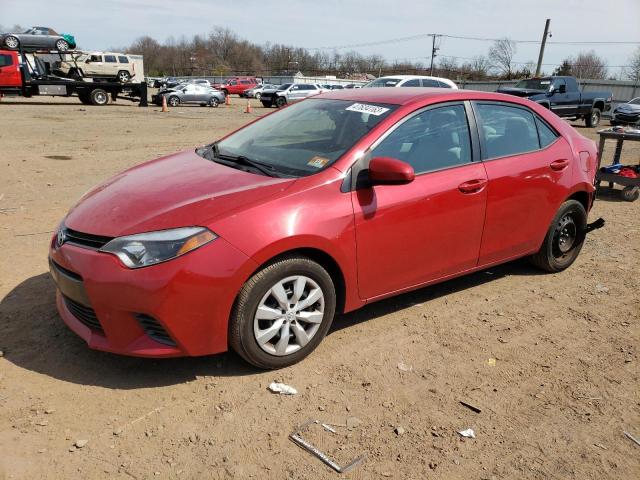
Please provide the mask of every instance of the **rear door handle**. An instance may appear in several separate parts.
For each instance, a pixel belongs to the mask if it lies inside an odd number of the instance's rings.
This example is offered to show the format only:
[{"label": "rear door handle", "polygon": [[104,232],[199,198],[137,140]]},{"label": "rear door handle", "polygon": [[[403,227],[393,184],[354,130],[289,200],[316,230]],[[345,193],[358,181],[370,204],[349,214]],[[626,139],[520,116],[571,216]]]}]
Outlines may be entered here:
[{"label": "rear door handle", "polygon": [[467,181],[459,185],[458,188],[461,192],[465,194],[469,194],[476,193],[483,190],[487,183],[487,179],[475,179],[473,180]]},{"label": "rear door handle", "polygon": [[551,161],[550,167],[552,170],[559,171],[565,169],[569,164],[569,160],[565,159],[559,159],[552,162]]}]

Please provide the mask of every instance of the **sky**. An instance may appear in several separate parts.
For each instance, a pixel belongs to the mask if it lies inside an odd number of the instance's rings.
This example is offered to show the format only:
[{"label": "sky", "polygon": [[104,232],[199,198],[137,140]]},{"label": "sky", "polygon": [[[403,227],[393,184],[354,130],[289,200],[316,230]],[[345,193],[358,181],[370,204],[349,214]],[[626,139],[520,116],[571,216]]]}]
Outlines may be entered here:
[{"label": "sky", "polygon": [[[191,36],[197,33],[205,34],[217,26],[229,28],[241,37],[258,44],[279,43],[309,48],[330,47],[368,43],[432,33],[471,37],[494,38],[508,37],[515,40],[541,40],[546,17],[551,19],[549,42],[638,42],[634,45],[572,45],[548,43],[545,54],[543,70],[549,72],[566,57],[585,50],[593,50],[606,59],[611,74],[619,73],[618,65],[627,65],[634,50],[640,46],[640,0],[404,0],[400,2],[372,0],[198,0],[0,0],[0,25],[47,26],[59,31],[74,34],[81,49],[102,50],[131,44],[138,37],[148,35],[162,42],[169,37]],[[428,63],[431,49],[431,38],[418,38],[412,40],[350,49],[365,54],[381,54],[388,60],[397,59]],[[457,57],[461,63],[466,58],[487,53],[491,42],[453,39],[442,37],[438,54]],[[515,62],[537,61],[539,43],[517,45]]]}]

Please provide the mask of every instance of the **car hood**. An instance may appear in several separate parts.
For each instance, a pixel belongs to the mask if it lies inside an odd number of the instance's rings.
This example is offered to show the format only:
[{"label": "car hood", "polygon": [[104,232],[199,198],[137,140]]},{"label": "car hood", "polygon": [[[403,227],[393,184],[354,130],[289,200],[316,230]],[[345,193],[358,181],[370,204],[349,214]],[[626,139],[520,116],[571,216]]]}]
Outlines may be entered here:
[{"label": "car hood", "polygon": [[511,87],[498,88],[497,92],[500,93],[512,95],[520,97],[530,97],[536,95],[544,94],[546,92],[543,90],[531,89]]},{"label": "car hood", "polygon": [[640,113],[640,105],[628,104],[620,104],[615,110],[616,112],[631,113]]},{"label": "car hood", "polygon": [[294,183],[295,179],[274,178],[246,172],[222,165],[202,158],[193,151],[185,151],[143,164],[119,174],[87,192],[71,210],[65,220],[66,227],[85,233],[112,237],[184,226],[210,226],[215,220],[249,207],[285,190]]}]

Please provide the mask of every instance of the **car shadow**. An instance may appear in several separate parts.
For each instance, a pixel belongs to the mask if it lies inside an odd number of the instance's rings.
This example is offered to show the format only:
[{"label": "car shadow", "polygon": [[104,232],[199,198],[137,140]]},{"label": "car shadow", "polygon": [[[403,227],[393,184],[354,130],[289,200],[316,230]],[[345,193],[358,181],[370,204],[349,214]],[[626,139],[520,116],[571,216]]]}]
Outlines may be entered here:
[{"label": "car shadow", "polygon": [[[249,365],[233,352],[203,357],[156,359],[129,357],[91,350],[83,340],[66,327],[57,313],[55,302],[55,287],[47,272],[26,280],[11,290],[0,302],[0,348],[4,353],[4,359],[21,368],[73,383],[115,389],[151,388],[183,383],[207,376],[241,376],[258,374],[262,371]],[[516,261],[374,303],[354,312],[337,316],[329,334],[420,303],[427,303],[442,296],[461,291],[510,275],[533,275],[541,273],[523,261]]]},{"label": "car shadow", "polygon": [[602,185],[597,187],[596,196],[596,201],[619,202],[623,202],[623,199],[621,197],[621,189],[611,188],[605,186],[606,182],[603,182]]},{"label": "car shadow", "polygon": [[[78,99],[78,103],[66,102],[54,102],[32,101],[3,101],[3,104],[8,105],[24,105],[47,106],[67,106],[71,107],[92,108],[104,108],[105,106],[109,108],[114,107],[122,107],[134,105],[137,105],[138,102],[132,102],[125,100],[121,100],[118,102],[114,102],[110,100],[108,104],[104,106],[88,105],[82,104]],[[151,102],[149,102],[149,106],[152,106]]]}]

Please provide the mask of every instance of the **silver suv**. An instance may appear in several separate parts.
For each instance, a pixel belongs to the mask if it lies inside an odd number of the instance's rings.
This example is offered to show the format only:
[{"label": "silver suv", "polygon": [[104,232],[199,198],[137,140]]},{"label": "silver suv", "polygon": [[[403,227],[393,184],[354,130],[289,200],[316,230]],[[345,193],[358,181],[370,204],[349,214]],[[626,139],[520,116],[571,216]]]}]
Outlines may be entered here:
[{"label": "silver suv", "polygon": [[313,84],[284,84],[275,89],[265,89],[261,94],[260,100],[263,105],[268,108],[274,105],[279,108],[293,102],[301,100],[308,97],[322,93],[325,91],[319,85]]}]

